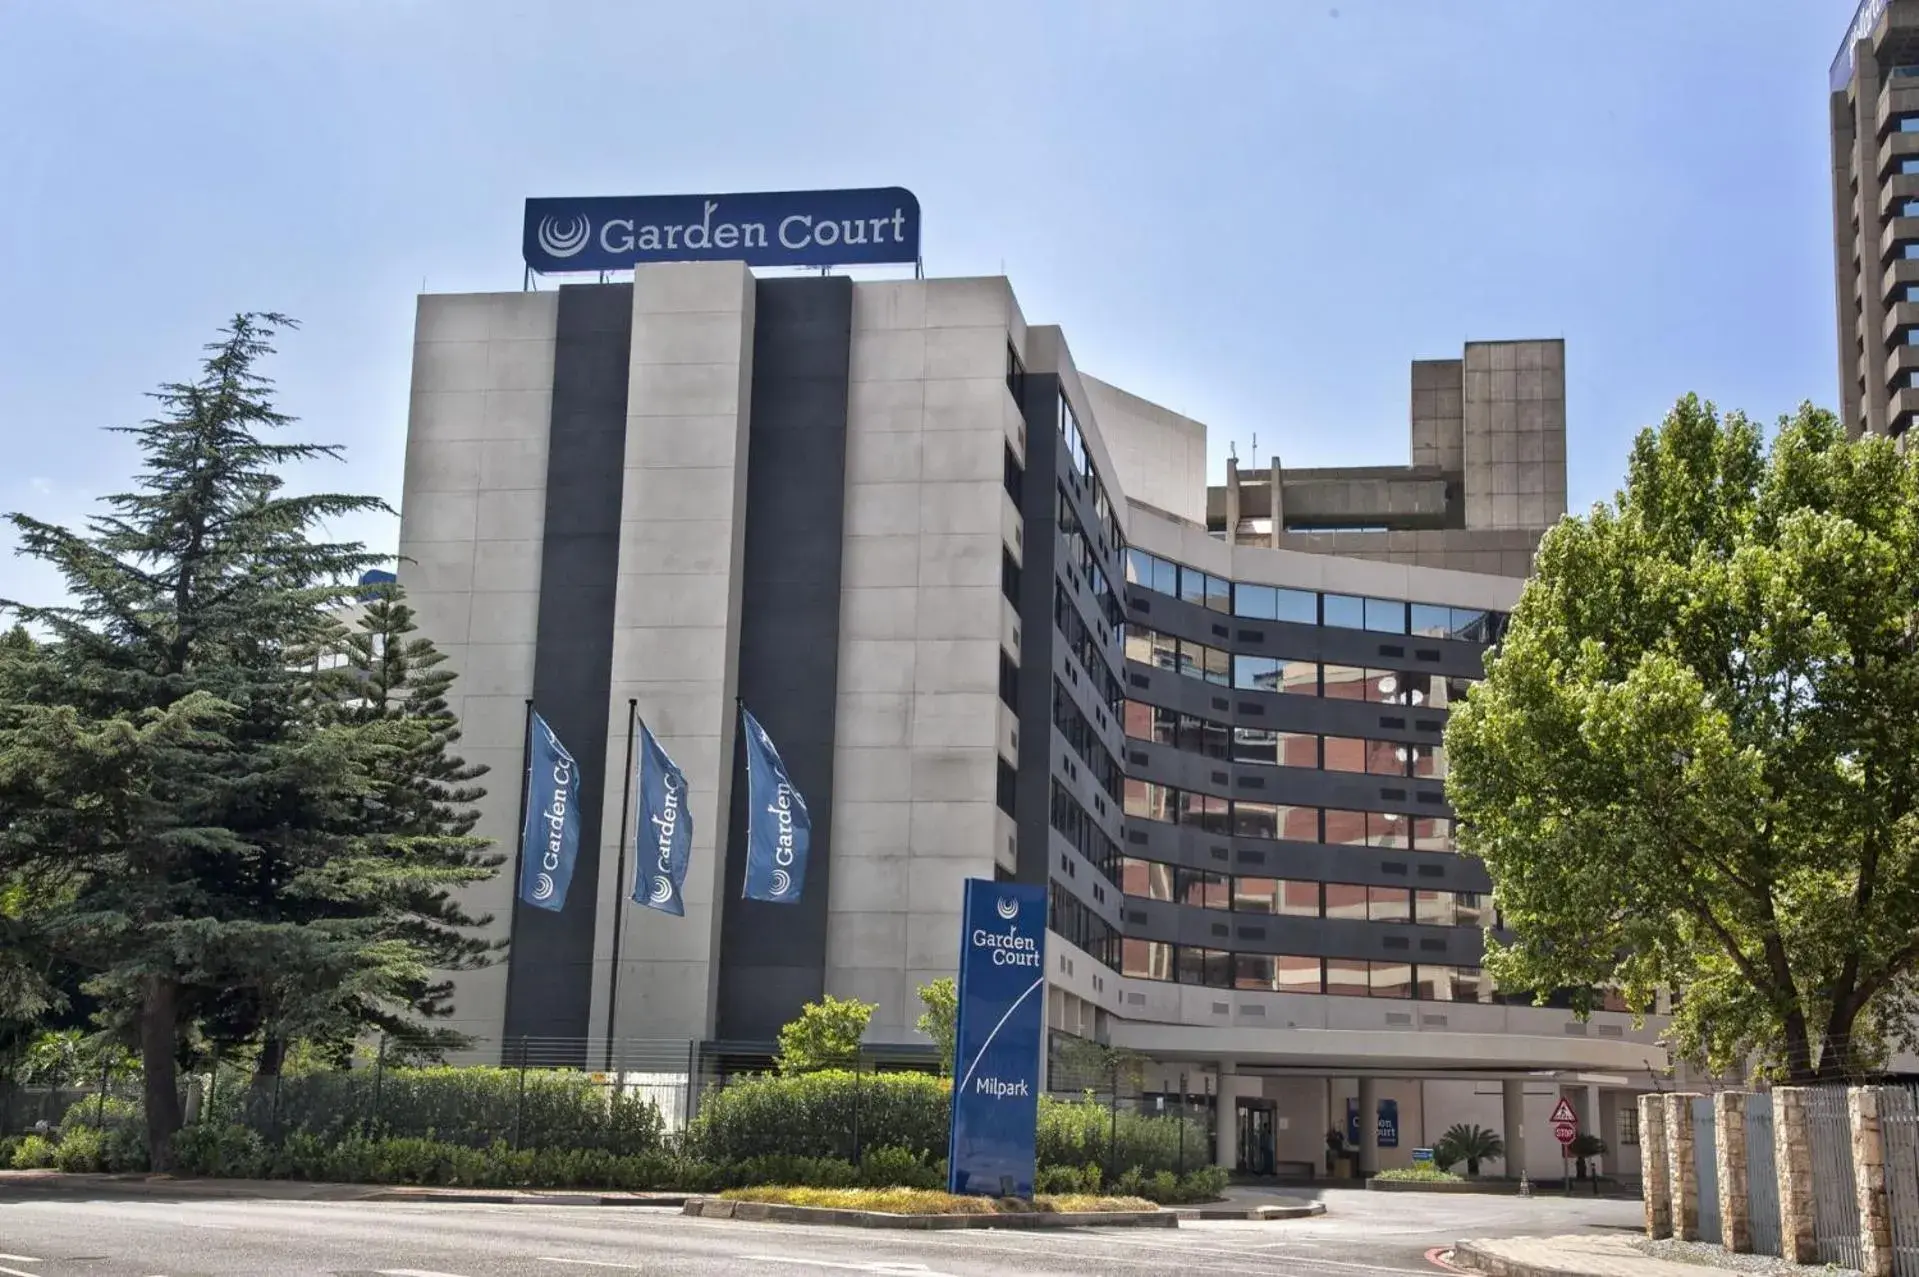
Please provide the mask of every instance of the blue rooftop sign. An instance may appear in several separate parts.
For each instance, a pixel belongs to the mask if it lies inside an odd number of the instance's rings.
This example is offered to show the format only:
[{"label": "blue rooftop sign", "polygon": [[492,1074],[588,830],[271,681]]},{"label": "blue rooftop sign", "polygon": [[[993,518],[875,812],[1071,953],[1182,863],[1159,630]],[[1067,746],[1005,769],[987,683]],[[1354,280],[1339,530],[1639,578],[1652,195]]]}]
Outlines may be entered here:
[{"label": "blue rooftop sign", "polygon": [[1830,87],[1832,92],[1842,92],[1852,78],[1854,45],[1857,41],[1870,38],[1890,0],[1861,0],[1831,68]]},{"label": "blue rooftop sign", "polygon": [[756,266],[827,266],[917,262],[920,254],[920,210],[915,195],[901,187],[742,194],[527,199],[522,247],[527,266],[542,273],[611,271],[651,262],[733,260]]}]

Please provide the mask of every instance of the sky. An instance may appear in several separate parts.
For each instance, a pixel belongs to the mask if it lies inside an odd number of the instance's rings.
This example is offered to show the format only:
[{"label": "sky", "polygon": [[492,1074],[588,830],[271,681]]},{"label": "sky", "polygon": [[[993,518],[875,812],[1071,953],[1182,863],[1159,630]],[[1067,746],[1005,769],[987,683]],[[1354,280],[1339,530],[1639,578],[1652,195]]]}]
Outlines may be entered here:
[{"label": "sky", "polygon": [[[522,203],[525,197],[906,186],[919,196],[928,275],[1008,274],[1028,321],[1062,325],[1078,367],[1207,423],[1215,478],[1228,452],[1302,466],[1406,463],[1409,360],[1455,357],[1466,340],[1561,336],[1567,341],[1570,504],[1577,510],[1614,493],[1633,436],[1689,390],[1764,420],[1837,395],[1826,71],[1851,16],[1852,0],[1627,0],[1601,5],[1522,0],[966,0],[0,0],[0,508],[72,524],[129,482],[138,458],[107,426],[137,423],[156,384],[192,375],[202,346],[235,311],[280,310],[300,320],[269,368],[299,438],[344,445],[346,460],[295,475],[296,487],[400,496],[415,294],[519,289]],[[58,579],[0,544],[0,597],[53,602]],[[398,519],[370,515],[332,531],[393,549]]]}]

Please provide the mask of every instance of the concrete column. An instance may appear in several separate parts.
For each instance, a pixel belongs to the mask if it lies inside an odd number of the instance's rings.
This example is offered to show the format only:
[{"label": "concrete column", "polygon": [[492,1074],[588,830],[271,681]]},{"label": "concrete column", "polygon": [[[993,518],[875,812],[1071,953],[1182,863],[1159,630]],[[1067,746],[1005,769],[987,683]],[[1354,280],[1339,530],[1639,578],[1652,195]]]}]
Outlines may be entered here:
[{"label": "concrete column", "polygon": [[[1601,1109],[1599,1088],[1595,1085],[1587,1085],[1574,1091],[1573,1098],[1582,1134],[1591,1134],[1605,1141],[1607,1135],[1600,1119]],[[1603,1170],[1604,1155],[1588,1159],[1589,1172],[1596,1180]]]},{"label": "concrete column", "polygon": [[1750,1253],[1753,1249],[1748,1182],[1748,1156],[1745,1115],[1748,1095],[1721,1091],[1714,1096],[1713,1107],[1714,1112],[1718,1205],[1724,1249],[1738,1253]]},{"label": "concrete column", "polygon": [[1361,1177],[1376,1174],[1379,1168],[1377,1079],[1361,1077],[1358,1082],[1359,1164]]},{"label": "concrete column", "polygon": [[1806,1091],[1800,1088],[1777,1088],[1773,1089],[1775,1158],[1778,1180],[1783,1257],[1791,1263],[1810,1264],[1816,1262],[1812,1180],[1812,1161]]},{"label": "concrete column", "polygon": [[1236,1075],[1236,1062],[1221,1060],[1217,1066],[1216,1109],[1215,1116],[1216,1164],[1229,1170],[1237,1166]]},{"label": "concrete column", "polygon": [[1225,543],[1229,546],[1236,544],[1241,517],[1241,481],[1236,457],[1228,456],[1226,466],[1225,519]]},{"label": "concrete column", "polygon": [[1698,1186],[1694,1163],[1694,1137],[1692,1103],[1696,1096],[1690,1093],[1666,1094],[1666,1145],[1672,1214],[1673,1234],[1682,1240],[1699,1241]]},{"label": "concrete column", "polygon": [[1656,1239],[1672,1236],[1672,1220],[1665,1131],[1665,1108],[1662,1094],[1649,1093],[1637,1096],[1642,1170],[1642,1190],[1647,1236]]},{"label": "concrete column", "polygon": [[[1879,260],[1881,183],[1879,179],[1877,117],[1880,83],[1877,58],[1871,55],[1869,40],[1855,47],[1854,88],[1854,153],[1858,176],[1857,191],[1862,273],[1860,332],[1866,351],[1865,400],[1869,430],[1883,434],[1889,430],[1889,394],[1886,375],[1887,360],[1883,327],[1886,312],[1883,285],[1884,272]],[[1845,386],[1856,386],[1857,362],[1847,368]],[[1841,359],[1850,356],[1856,361],[1858,351],[1844,351]],[[1850,312],[1852,298],[1843,297],[1844,307]]]},{"label": "concrete column", "polygon": [[1881,1094],[1878,1088],[1854,1086],[1848,1090],[1848,1110],[1861,1236],[1861,1272],[1867,1277],[1892,1277],[1893,1256],[1886,1174],[1885,1143],[1880,1119]]},{"label": "concrete column", "polygon": [[1518,1079],[1507,1079],[1502,1082],[1503,1140],[1506,1150],[1506,1163],[1507,1179],[1517,1179],[1524,1172],[1526,1165],[1526,1152],[1523,1120],[1524,1108],[1524,1082]]},{"label": "concrete column", "polygon": [[1278,548],[1282,545],[1283,522],[1283,468],[1279,457],[1276,452],[1271,462],[1269,511],[1270,519],[1270,539],[1269,543],[1272,548]]}]

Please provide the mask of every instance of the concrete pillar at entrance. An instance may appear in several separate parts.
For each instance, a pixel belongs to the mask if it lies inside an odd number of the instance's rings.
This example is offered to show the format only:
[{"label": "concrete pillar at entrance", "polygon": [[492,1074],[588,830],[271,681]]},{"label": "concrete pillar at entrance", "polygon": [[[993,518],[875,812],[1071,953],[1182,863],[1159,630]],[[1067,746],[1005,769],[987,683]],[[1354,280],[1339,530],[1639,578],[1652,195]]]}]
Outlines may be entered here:
[{"label": "concrete pillar at entrance", "polygon": [[1358,1083],[1359,1169],[1361,1176],[1376,1174],[1379,1168],[1377,1080],[1370,1078],[1361,1078]]},{"label": "concrete pillar at entrance", "polygon": [[1237,1112],[1235,1083],[1236,1063],[1222,1060],[1217,1067],[1217,1078],[1215,1112],[1216,1136],[1216,1164],[1230,1170],[1237,1166]]},{"label": "concrete pillar at entrance", "polygon": [[1507,1178],[1516,1179],[1525,1171],[1526,1155],[1523,1121],[1524,1103],[1523,1079],[1507,1079],[1502,1082],[1503,1117],[1504,1129],[1501,1133],[1506,1152],[1505,1161]]},{"label": "concrete pillar at entrance", "polygon": [[[1606,1140],[1605,1129],[1600,1119],[1601,1109],[1599,1088],[1595,1085],[1587,1085],[1575,1092],[1574,1100],[1582,1134],[1590,1134]],[[1600,1156],[1588,1159],[1589,1172],[1596,1178],[1602,1173],[1604,1157]],[[1607,1140],[1609,1148],[1612,1141]]]}]

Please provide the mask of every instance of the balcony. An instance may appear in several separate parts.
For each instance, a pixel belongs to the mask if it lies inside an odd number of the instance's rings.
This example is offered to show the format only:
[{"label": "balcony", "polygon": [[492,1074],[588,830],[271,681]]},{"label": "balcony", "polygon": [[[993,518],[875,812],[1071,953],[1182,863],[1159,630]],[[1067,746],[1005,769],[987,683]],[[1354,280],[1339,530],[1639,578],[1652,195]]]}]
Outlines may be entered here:
[{"label": "balcony", "polygon": [[1887,262],[1903,255],[1901,251],[1906,245],[1919,244],[1919,217],[1895,217],[1884,224],[1879,241],[1879,255],[1882,262]]},{"label": "balcony", "polygon": [[1895,209],[1909,199],[1919,199],[1919,173],[1897,173],[1884,180],[1880,189],[1878,216],[1882,221],[1893,214]]},{"label": "balcony", "polygon": [[1919,157],[1919,133],[1891,133],[1880,142],[1878,149],[1878,168],[1882,179],[1892,174],[1897,168],[1901,160]]},{"label": "balcony", "polygon": [[1888,405],[1888,418],[1887,429],[1889,434],[1896,435],[1904,433],[1910,425],[1915,415],[1919,415],[1919,387],[1903,387],[1894,392]]},{"label": "balcony", "polygon": [[1888,304],[1894,304],[1894,299],[1903,294],[1907,286],[1919,283],[1919,259],[1908,259],[1900,258],[1886,265],[1881,275],[1881,300]]},{"label": "balcony", "polygon": [[1904,374],[1919,369],[1919,345],[1901,343],[1890,348],[1884,360],[1883,369],[1884,380],[1889,384],[1896,384],[1906,379]]},{"label": "balcony", "polygon": [[1876,116],[1877,135],[1883,138],[1898,127],[1898,120],[1902,116],[1919,114],[1919,77],[1902,75],[1887,79],[1882,87],[1878,98]]},{"label": "balcony", "polygon": [[1882,329],[1882,340],[1889,348],[1893,342],[1904,343],[1904,331],[1919,327],[1919,302],[1900,301],[1887,307]]}]

